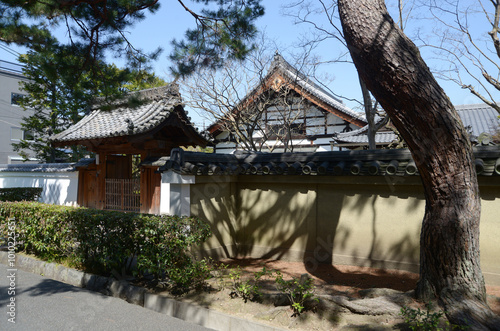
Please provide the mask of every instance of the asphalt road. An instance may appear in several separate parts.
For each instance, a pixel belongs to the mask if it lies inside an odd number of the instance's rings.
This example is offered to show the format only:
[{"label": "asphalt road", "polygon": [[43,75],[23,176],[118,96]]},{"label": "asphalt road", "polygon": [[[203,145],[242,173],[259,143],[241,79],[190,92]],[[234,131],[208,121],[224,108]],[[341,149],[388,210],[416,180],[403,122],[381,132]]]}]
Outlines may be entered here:
[{"label": "asphalt road", "polygon": [[209,329],[193,324],[128,303],[123,300],[106,296],[44,277],[19,270],[15,271],[10,270],[6,265],[0,263],[0,330],[66,330],[187,330],[197,331]]}]

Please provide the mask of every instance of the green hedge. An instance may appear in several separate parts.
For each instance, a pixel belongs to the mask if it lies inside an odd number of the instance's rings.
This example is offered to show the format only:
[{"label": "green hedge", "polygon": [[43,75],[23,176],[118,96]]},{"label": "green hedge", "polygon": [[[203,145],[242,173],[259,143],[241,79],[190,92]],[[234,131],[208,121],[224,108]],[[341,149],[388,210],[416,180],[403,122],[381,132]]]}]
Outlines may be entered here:
[{"label": "green hedge", "polygon": [[42,188],[24,187],[17,187],[13,188],[0,188],[0,201],[37,201],[41,195],[42,191]]},{"label": "green hedge", "polygon": [[16,234],[23,250],[42,258],[56,261],[68,258],[79,263],[87,271],[109,274],[115,271],[121,273],[128,268],[132,256],[138,258],[136,271],[140,275],[151,275],[158,279],[168,279],[178,286],[189,286],[204,272],[202,266],[190,253],[190,248],[203,242],[211,235],[210,225],[192,217],[162,216],[99,210],[42,204],[34,202],[0,202],[0,234],[5,236],[7,232],[7,223],[10,218],[16,221]]}]

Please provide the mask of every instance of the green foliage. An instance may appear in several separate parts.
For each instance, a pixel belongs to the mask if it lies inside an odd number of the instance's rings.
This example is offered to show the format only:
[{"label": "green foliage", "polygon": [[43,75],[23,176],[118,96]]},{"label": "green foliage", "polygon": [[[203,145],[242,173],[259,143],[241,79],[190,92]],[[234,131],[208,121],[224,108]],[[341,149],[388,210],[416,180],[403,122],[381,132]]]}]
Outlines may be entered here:
[{"label": "green foliage", "polygon": [[289,300],[295,315],[300,315],[308,307],[306,307],[308,300],[313,300],[317,301],[318,299],[314,297],[314,287],[312,278],[306,277],[299,279],[292,277],[292,280],[284,280],[282,274],[278,271],[275,278],[276,284],[276,288],[281,292],[286,295]]},{"label": "green foliage", "polygon": [[187,30],[185,34],[185,40],[173,41],[174,50],[169,57],[176,65],[170,69],[175,76],[185,76],[190,74],[200,67],[206,67],[214,69],[220,68],[224,61],[230,59],[236,59],[240,60],[246,57],[256,46],[250,43],[255,37],[257,31],[253,22],[264,14],[264,9],[260,4],[260,0],[241,1],[223,0],[194,0],[205,4],[214,3],[218,5],[218,9],[203,9],[200,16],[194,15],[198,25],[197,29]]},{"label": "green foliage", "polygon": [[15,188],[0,188],[0,201],[37,201],[41,195],[43,188],[21,187],[17,187]]},{"label": "green foliage", "polygon": [[228,269],[229,265],[224,263],[218,262],[220,263],[215,263],[214,261],[210,260],[212,265],[212,270],[211,272],[213,277],[216,278],[217,286],[217,290],[222,290],[226,288],[226,284],[225,277],[228,273]]},{"label": "green foliage", "polygon": [[[74,146],[70,151],[53,147],[48,137],[58,133],[80,120],[85,113],[89,111],[93,99],[99,95],[117,95],[121,86],[128,78],[128,71],[120,70],[114,66],[102,66],[99,77],[94,77],[88,72],[82,71],[83,59],[75,54],[73,48],[56,44],[52,44],[37,51],[31,50],[19,57],[19,61],[24,64],[23,73],[28,80],[22,82],[21,87],[26,96],[21,100],[21,106],[25,109],[32,111],[32,115],[23,118],[22,128],[32,133],[33,137],[13,144],[14,150],[19,152],[26,159],[30,157],[26,151],[34,152],[36,157],[44,162],[53,163],[69,160],[76,161],[88,153],[83,147]],[[106,83],[103,82],[102,75],[107,78]]]},{"label": "green foliage", "polygon": [[61,1],[57,0],[37,1],[10,0],[8,1],[0,1],[0,39],[6,42],[11,42],[26,46],[37,51],[41,48],[56,41],[51,32],[60,27],[66,27],[69,39],[68,44],[73,47],[75,56],[81,57],[85,68],[98,64],[104,57],[106,51],[116,52],[133,62],[139,62],[148,57],[158,56],[158,50],[150,54],[145,54],[141,50],[133,48],[125,38],[126,30],[136,22],[144,19],[146,10],[153,13],[159,8],[159,2],[150,0],[125,0],[103,1],[86,0],[80,1]]},{"label": "green foliage", "polygon": [[252,301],[257,301],[261,300],[262,294],[260,288],[259,280],[265,275],[268,275],[269,273],[265,268],[260,272],[254,273],[253,279],[242,280],[241,276],[242,272],[241,268],[239,266],[236,268],[230,270],[229,277],[233,281],[232,290],[230,294],[232,298],[239,297],[243,299],[245,303],[249,300]]},{"label": "green foliage", "polygon": [[[57,42],[52,33],[56,28],[65,27],[69,38],[67,45],[72,47],[75,55],[83,59],[83,68],[90,69],[95,73],[99,72],[100,63],[105,57],[105,52],[109,51],[117,57],[124,57],[128,62],[128,67],[143,68],[152,59],[156,59],[161,52],[161,47],[148,54],[129,43],[126,31],[137,22],[144,19],[146,11],[154,13],[158,10],[161,2],[153,0],[125,0],[103,1],[86,0],[76,1],[59,1],[55,0],[39,1],[9,0],[0,2],[0,40],[19,44],[38,51],[46,45]],[[204,8],[199,15],[185,6],[180,0],[179,5],[190,12],[197,24],[197,28],[186,32],[186,41],[173,41],[174,51],[171,57],[176,63],[173,73],[177,75],[188,74],[200,66],[216,68],[227,58],[241,59],[247,55],[249,51],[255,47],[251,42],[255,35],[256,29],[254,24],[255,20],[264,14],[264,9],[260,4],[261,0],[192,0],[197,3],[201,3]],[[169,6],[175,5],[169,2]]]},{"label": "green foliage", "polygon": [[123,86],[124,89],[129,92],[142,90],[152,88],[164,86],[168,83],[167,82],[153,73],[151,73],[145,70],[133,70],[129,75],[127,82]]},{"label": "green foliage", "polygon": [[307,309],[307,305],[311,300],[318,301],[319,299],[314,297],[314,290],[313,279],[306,277],[299,279],[292,277],[292,280],[284,280],[281,272],[269,270],[264,267],[262,270],[253,274],[253,278],[242,281],[242,271],[239,266],[230,270],[229,277],[232,281],[232,290],[230,294],[232,298],[238,297],[242,298],[244,302],[251,301],[258,301],[262,299],[261,282],[264,277],[274,277],[275,285],[278,291],[286,296],[294,313],[293,316],[299,315]]},{"label": "green foliage", "polygon": [[436,312],[432,312],[433,307],[431,303],[426,303],[426,310],[416,309],[408,307],[402,307],[400,315],[404,316],[404,321],[412,331],[430,331],[453,330],[464,330],[469,329],[465,326],[452,325],[444,318],[444,313],[440,311]]},{"label": "green foliage", "polygon": [[209,225],[205,222],[193,217],[165,216],[160,217],[152,216],[147,217],[143,215],[143,221],[141,225],[141,231],[137,232],[138,237],[135,238],[135,242],[141,243],[137,261],[137,266],[139,273],[143,274],[150,273],[157,279],[168,278],[173,282],[174,287],[185,287],[186,284],[194,281],[199,285],[199,280],[205,276],[210,276],[206,262],[197,262],[189,252],[189,248],[203,242],[212,234]]},{"label": "green foliage", "polygon": [[59,261],[67,259],[81,266],[84,270],[104,274],[110,274],[119,270],[130,271],[130,262],[135,255],[137,259],[137,273],[142,276],[150,276],[158,280],[168,279],[175,288],[201,287],[210,274],[211,267],[207,260],[197,261],[190,252],[192,247],[201,243],[211,235],[209,224],[192,217],[159,216],[48,205],[31,202],[12,203],[3,201],[0,205],[0,235],[5,235],[7,231],[7,220],[13,218],[16,223],[17,242],[22,243],[20,247],[26,252],[48,260]]}]

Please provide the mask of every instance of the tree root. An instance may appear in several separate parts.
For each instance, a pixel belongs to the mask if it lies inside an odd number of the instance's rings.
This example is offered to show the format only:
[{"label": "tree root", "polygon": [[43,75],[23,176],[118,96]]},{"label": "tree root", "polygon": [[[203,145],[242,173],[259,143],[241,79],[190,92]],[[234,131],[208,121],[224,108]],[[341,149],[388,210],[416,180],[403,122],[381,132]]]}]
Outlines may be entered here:
[{"label": "tree root", "polygon": [[456,325],[469,327],[470,330],[493,330],[500,331],[500,316],[496,315],[490,308],[489,306],[480,300],[467,298],[457,298],[455,295],[451,300],[450,297],[441,300],[440,302],[450,323]]}]

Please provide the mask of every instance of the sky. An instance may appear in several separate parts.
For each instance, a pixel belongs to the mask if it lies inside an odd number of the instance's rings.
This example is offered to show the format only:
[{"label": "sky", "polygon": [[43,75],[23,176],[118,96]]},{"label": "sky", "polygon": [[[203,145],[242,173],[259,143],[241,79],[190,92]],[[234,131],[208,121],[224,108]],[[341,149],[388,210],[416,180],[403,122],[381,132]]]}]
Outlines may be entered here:
[{"label": "sky", "polygon": [[[133,45],[146,51],[152,51],[160,45],[164,50],[158,61],[154,63],[154,70],[157,75],[169,81],[169,64],[168,56],[171,50],[170,41],[175,38],[181,39],[187,28],[193,28],[195,24],[194,19],[175,1],[162,1],[160,10],[153,15],[148,13],[146,19],[138,23],[130,29],[128,36]],[[283,15],[283,5],[291,4],[291,1],[281,0],[264,0],[265,15],[257,21],[258,30],[265,31],[267,37],[279,44],[279,50],[287,60],[292,61],[287,56],[287,52],[297,51],[296,46],[301,36],[311,34],[310,27],[304,24],[295,24],[292,17]],[[348,99],[361,99],[358,76],[352,63],[336,63],[323,66],[323,71],[333,78],[328,87],[337,95],[346,97],[346,105],[357,110],[358,104]],[[451,82],[439,81],[441,85],[455,105],[463,104],[480,103],[480,100]],[[332,41],[326,41],[315,49],[315,54],[325,61],[343,51],[342,47]],[[5,60],[15,62],[16,57],[0,46],[0,60]],[[202,119],[191,111],[194,122],[201,127]],[[434,61],[432,55],[423,51],[424,59],[430,63]],[[121,67],[123,63],[116,59],[110,59]],[[391,0],[387,0],[390,11],[396,7],[390,5]],[[9,47],[22,52],[23,50],[13,46]],[[64,33],[59,33],[58,38],[64,38]],[[421,21],[415,21],[422,25]],[[189,0],[186,4],[190,4]]]}]

